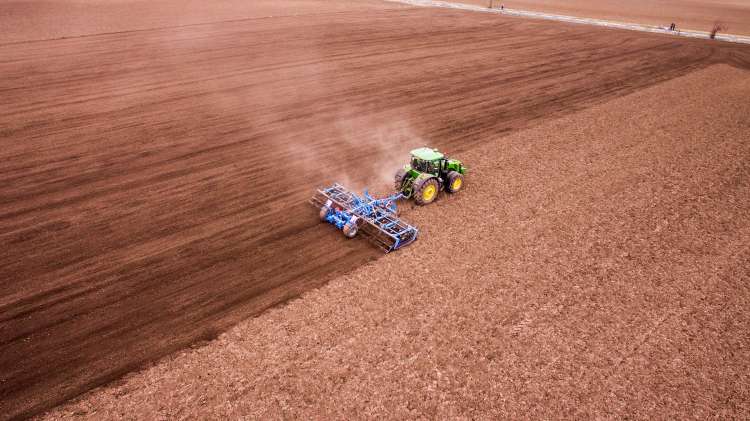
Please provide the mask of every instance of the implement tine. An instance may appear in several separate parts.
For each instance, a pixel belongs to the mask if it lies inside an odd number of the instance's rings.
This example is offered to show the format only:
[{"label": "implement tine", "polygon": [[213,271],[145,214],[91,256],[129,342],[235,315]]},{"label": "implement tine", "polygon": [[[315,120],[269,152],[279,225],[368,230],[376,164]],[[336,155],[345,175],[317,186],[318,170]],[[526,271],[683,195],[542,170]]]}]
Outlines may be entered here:
[{"label": "implement tine", "polygon": [[418,232],[416,228],[401,220],[396,214],[396,207],[395,202],[403,196],[398,194],[382,199],[374,199],[366,190],[363,197],[358,196],[336,182],[330,187],[318,190],[316,194],[309,200],[311,204],[324,210],[333,205],[333,209],[329,209],[327,214],[322,213],[321,217],[325,216],[325,220],[343,230],[347,236],[356,236],[357,228],[352,228],[353,224],[359,227],[359,231],[373,243],[387,253],[407,245],[416,240]]}]

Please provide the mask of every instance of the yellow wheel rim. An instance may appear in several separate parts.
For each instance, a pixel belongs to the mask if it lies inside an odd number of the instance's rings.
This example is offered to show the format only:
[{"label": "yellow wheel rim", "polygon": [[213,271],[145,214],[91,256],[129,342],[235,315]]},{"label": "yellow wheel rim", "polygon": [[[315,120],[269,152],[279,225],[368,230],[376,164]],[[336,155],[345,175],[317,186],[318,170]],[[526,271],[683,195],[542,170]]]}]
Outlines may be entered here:
[{"label": "yellow wheel rim", "polygon": [[435,186],[431,184],[431,185],[426,186],[423,192],[423,200],[427,202],[431,201],[435,196],[437,190]]},{"label": "yellow wheel rim", "polygon": [[456,178],[458,179],[455,179],[452,185],[452,190],[456,191],[460,189],[462,185],[462,181],[460,178]]}]

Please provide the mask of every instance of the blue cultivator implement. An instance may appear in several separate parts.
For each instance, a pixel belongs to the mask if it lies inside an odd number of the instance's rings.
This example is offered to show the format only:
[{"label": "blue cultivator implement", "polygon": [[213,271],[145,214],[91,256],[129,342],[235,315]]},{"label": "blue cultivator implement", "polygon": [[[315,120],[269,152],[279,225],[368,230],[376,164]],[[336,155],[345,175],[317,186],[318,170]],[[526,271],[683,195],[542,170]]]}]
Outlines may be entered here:
[{"label": "blue cultivator implement", "polygon": [[312,204],[320,209],[320,219],[329,223],[342,230],[345,236],[352,238],[360,232],[381,248],[387,253],[412,243],[417,238],[418,230],[398,218],[395,201],[403,197],[400,193],[383,199],[374,199],[365,191],[362,197],[351,192],[337,183],[332,186],[318,191],[311,200]]}]

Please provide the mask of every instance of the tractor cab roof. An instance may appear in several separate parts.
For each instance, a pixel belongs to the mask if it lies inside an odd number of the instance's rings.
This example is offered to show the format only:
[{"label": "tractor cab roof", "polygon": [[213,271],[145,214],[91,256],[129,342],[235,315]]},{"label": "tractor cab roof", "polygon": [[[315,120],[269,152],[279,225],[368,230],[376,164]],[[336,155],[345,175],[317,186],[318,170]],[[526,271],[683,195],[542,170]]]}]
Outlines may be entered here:
[{"label": "tractor cab roof", "polygon": [[433,161],[441,159],[445,156],[439,152],[435,149],[424,147],[421,148],[415,149],[411,151],[411,155],[419,159],[427,161]]}]

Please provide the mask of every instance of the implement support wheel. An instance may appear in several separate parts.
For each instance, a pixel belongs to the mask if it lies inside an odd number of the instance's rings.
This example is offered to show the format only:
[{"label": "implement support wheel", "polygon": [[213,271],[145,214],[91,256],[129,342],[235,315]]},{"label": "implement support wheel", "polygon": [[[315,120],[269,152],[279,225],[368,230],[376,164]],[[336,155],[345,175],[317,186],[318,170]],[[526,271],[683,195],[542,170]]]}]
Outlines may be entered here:
[{"label": "implement support wheel", "polygon": [[345,224],[343,228],[343,233],[347,238],[351,238],[355,237],[358,231],[358,226],[356,222],[350,222],[346,224]]},{"label": "implement support wheel", "polygon": [[321,221],[326,221],[327,219],[328,213],[330,212],[330,208],[328,206],[324,205],[325,206],[322,206],[320,210],[319,215]]}]

